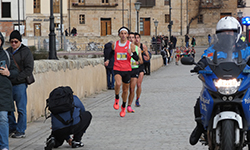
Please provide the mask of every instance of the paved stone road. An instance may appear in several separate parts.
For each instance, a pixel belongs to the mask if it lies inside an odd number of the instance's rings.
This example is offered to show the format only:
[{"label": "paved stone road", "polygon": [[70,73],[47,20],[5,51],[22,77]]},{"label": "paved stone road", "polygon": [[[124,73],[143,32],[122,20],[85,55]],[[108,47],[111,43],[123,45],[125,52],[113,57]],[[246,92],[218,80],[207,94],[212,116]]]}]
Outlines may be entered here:
[{"label": "paved stone road", "polygon": [[[101,93],[83,100],[85,106],[93,115],[92,123],[82,139],[85,145],[81,150],[202,150],[208,149],[199,143],[195,146],[190,146],[188,142],[189,136],[195,125],[193,114],[193,108],[196,98],[199,94],[201,86],[201,82],[198,80],[197,75],[192,75],[188,72],[194,66],[185,66],[181,65],[177,66],[173,62],[169,65],[165,66],[145,77],[142,85],[143,89],[140,102],[142,106],[138,108],[132,107],[136,112],[132,114],[128,114],[122,119],[119,115],[120,110],[113,110],[114,95],[114,91],[104,91]],[[28,129],[26,133],[27,137],[24,139],[10,139],[10,150],[43,150],[44,142],[50,131],[50,119],[43,123],[44,119],[43,118],[28,125]],[[58,149],[62,150],[71,149],[66,143]],[[203,52],[204,48],[197,48],[198,56]]]}]

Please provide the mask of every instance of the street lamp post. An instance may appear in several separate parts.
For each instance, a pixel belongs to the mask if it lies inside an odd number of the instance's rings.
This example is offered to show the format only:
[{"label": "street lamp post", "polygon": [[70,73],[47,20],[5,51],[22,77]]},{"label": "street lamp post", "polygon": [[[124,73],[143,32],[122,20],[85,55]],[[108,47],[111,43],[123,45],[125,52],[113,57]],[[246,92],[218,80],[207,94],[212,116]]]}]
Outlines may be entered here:
[{"label": "street lamp post", "polygon": [[[158,21],[156,20],[154,21],[155,29],[155,39],[157,36],[157,31]],[[156,56],[157,54],[157,40],[155,44],[154,43],[155,47],[154,45],[155,51]]]},{"label": "street lamp post", "polygon": [[134,2],[135,8],[137,12],[137,33],[139,33],[139,12],[141,4],[141,2],[136,2],[135,3]]},{"label": "street lamp post", "polygon": [[49,59],[58,59],[56,55],[55,39],[55,34],[54,29],[55,31],[54,23],[53,8],[53,0],[50,0],[50,27],[49,42]]}]

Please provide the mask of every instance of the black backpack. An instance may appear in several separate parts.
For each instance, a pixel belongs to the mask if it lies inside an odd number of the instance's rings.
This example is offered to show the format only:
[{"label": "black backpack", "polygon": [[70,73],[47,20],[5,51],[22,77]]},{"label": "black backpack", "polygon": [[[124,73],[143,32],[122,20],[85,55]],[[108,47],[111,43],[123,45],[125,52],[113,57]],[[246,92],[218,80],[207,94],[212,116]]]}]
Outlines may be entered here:
[{"label": "black backpack", "polygon": [[[52,116],[46,116],[46,109],[48,108],[53,115],[60,121],[64,124],[67,125],[73,122],[73,117],[74,107],[75,107],[73,103],[73,93],[72,89],[68,86],[62,87],[64,86],[62,86],[55,88],[50,94],[48,99],[46,101],[45,115],[46,119]],[[61,117],[58,115],[61,113],[67,112],[70,111],[71,117],[71,119],[66,121]]]}]

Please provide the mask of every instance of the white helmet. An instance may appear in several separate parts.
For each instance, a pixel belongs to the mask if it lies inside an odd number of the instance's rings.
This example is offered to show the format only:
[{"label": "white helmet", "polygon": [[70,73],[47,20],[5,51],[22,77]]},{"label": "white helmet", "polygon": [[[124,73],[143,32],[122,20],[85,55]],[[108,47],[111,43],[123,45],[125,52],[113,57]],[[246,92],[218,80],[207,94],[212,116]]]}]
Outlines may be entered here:
[{"label": "white helmet", "polygon": [[234,19],[236,18],[230,16],[226,16],[226,17],[221,18],[217,24],[216,29],[216,33],[218,33],[222,31],[229,30],[234,30],[237,34],[236,41],[237,43],[240,37],[242,32],[242,28],[240,24],[237,19]]}]

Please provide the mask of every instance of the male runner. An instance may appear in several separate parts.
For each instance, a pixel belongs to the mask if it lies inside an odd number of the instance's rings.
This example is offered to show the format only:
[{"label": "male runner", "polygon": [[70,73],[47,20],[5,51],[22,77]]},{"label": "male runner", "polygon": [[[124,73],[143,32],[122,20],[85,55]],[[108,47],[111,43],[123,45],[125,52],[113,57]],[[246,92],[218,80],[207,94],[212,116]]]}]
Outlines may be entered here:
[{"label": "male runner", "polygon": [[[131,69],[132,67],[131,75],[130,88],[129,99],[127,108],[127,112],[130,113],[134,113],[134,111],[131,107],[132,102],[133,102],[135,91],[135,86],[136,86],[139,75],[139,64],[143,64],[143,58],[142,60],[141,49],[137,46],[135,46],[135,50],[137,54],[139,57],[139,61],[135,61],[132,57],[131,60]],[[135,44],[135,33],[130,32],[132,33],[129,34],[129,38],[128,38],[131,43]]]},{"label": "male runner", "polygon": [[[139,67],[139,75],[137,83],[137,89],[136,93],[137,97],[136,99],[135,106],[140,107],[139,99],[141,94],[141,90],[142,90],[141,86],[143,79],[145,71],[144,63],[143,65],[142,63]],[[148,61],[150,58],[148,51],[148,47],[147,49],[146,45],[142,44],[141,41],[141,37],[139,33],[135,33],[135,45],[141,48],[141,53],[143,57],[143,60]]]},{"label": "male runner", "polygon": [[[121,39],[112,44],[112,48],[109,59],[110,57],[111,59],[114,53],[114,64],[113,68],[115,76],[115,102],[113,106],[115,110],[119,109],[119,97],[120,87],[122,84],[122,96],[123,102],[121,108],[120,117],[124,117],[126,113],[125,111],[127,98],[128,94],[128,91],[130,80],[131,64],[131,57],[133,57],[137,62],[139,58],[135,51],[135,45],[129,41],[128,42],[127,38],[129,34],[129,29],[125,27],[121,27],[118,31],[118,34],[120,38]],[[107,66],[109,62],[108,58],[105,62],[105,66]]]}]

